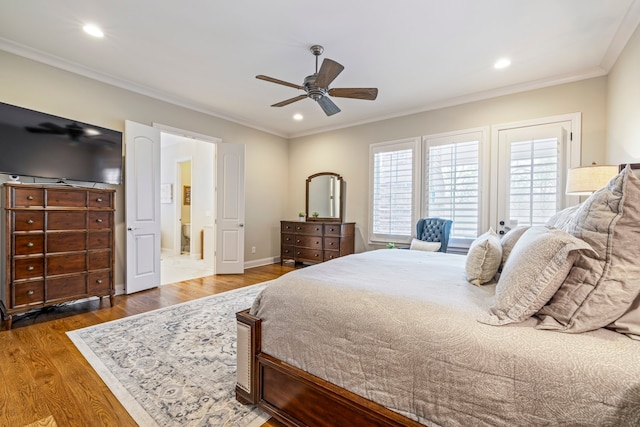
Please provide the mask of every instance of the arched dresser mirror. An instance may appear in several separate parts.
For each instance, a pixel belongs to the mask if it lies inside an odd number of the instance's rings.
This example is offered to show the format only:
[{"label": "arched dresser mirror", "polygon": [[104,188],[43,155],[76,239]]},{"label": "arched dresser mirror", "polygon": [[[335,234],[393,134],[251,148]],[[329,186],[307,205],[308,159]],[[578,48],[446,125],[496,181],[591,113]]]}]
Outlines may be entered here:
[{"label": "arched dresser mirror", "polygon": [[344,215],[345,183],[340,175],[332,172],[321,172],[309,176],[306,181],[306,205],[305,205],[307,220],[313,221],[336,222],[343,222]]}]

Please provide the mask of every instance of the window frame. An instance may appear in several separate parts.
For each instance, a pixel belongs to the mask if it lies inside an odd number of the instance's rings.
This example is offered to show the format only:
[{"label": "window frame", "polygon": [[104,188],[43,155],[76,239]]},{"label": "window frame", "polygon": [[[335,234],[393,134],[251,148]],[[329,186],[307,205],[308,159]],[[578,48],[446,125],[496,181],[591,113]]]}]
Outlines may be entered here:
[{"label": "window frame", "polygon": [[[415,225],[418,219],[420,203],[420,192],[415,190],[420,187],[421,137],[414,137],[391,141],[370,144],[369,149],[369,216],[368,239],[368,244],[403,243],[410,243],[415,233]],[[374,224],[374,158],[377,153],[399,151],[408,149],[412,150],[412,192],[411,223],[410,232],[408,236],[396,234],[377,234],[373,232]]]},{"label": "window frame", "polygon": [[[485,126],[427,135],[422,137],[422,159],[421,170],[424,176],[420,190],[422,196],[421,217],[428,217],[428,201],[426,195],[428,191],[428,174],[427,169],[429,165],[429,147],[433,145],[442,145],[456,143],[469,142],[469,140],[478,140],[478,210],[477,235],[481,234],[480,231],[488,228],[489,224],[488,209],[489,198],[487,193],[489,189],[487,185],[490,181],[489,168],[490,161],[489,138],[490,130],[489,126]],[[474,238],[462,238],[450,237],[449,242],[450,251],[468,248]]]}]

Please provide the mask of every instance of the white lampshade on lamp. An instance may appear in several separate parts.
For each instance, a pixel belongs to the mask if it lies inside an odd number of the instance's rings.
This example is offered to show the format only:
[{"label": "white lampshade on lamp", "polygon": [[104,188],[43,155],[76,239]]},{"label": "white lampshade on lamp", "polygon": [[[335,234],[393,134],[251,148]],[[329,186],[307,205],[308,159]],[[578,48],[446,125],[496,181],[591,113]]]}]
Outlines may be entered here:
[{"label": "white lampshade on lamp", "polygon": [[596,191],[606,186],[611,179],[618,173],[618,166],[614,165],[597,165],[594,162],[592,165],[568,169],[566,191],[566,195],[590,195]]}]

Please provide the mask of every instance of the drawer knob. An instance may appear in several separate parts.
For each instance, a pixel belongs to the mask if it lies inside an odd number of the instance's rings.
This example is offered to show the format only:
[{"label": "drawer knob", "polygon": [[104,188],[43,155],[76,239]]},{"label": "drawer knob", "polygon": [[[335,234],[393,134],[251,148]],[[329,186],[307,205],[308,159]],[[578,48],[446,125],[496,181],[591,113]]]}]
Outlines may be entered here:
[{"label": "drawer knob", "polygon": [[97,202],[102,202],[103,200],[103,199],[99,197],[99,198],[96,199]]},{"label": "drawer knob", "polygon": [[27,271],[32,271],[36,268],[34,266],[27,266]]},{"label": "drawer knob", "polygon": [[104,221],[100,218],[99,218],[97,219],[96,220],[97,223],[101,223]]},{"label": "drawer knob", "polygon": [[32,219],[28,219],[27,222],[27,224],[33,224],[34,222],[34,220]]},{"label": "drawer knob", "polygon": [[101,279],[97,279],[96,282],[98,284],[102,284],[103,281]]},{"label": "drawer knob", "polygon": [[28,292],[27,290],[27,295],[32,296],[30,295],[34,295],[35,291],[33,290],[29,290]]},{"label": "drawer knob", "polygon": [[31,200],[30,201],[34,199],[35,198],[31,195],[29,195],[28,197],[27,195],[27,200]]},{"label": "drawer knob", "polygon": [[32,242],[28,242],[26,246],[29,247],[33,247],[34,245],[34,243]]},{"label": "drawer knob", "polygon": [[314,256],[317,257],[320,255],[316,253]]},{"label": "drawer knob", "polygon": [[335,244],[332,242],[330,242],[329,245],[332,246]]}]

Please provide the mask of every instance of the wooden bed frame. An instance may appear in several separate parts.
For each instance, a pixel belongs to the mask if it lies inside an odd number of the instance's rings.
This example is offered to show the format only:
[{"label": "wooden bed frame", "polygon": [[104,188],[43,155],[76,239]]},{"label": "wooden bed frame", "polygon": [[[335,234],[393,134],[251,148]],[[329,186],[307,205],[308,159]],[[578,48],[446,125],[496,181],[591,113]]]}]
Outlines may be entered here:
[{"label": "wooden bed frame", "polygon": [[238,329],[237,352],[238,367],[237,371],[236,398],[240,403],[256,405],[287,426],[394,426],[425,427],[419,423],[382,406],[290,365],[261,351],[261,319],[250,315],[249,309],[236,313]]}]

